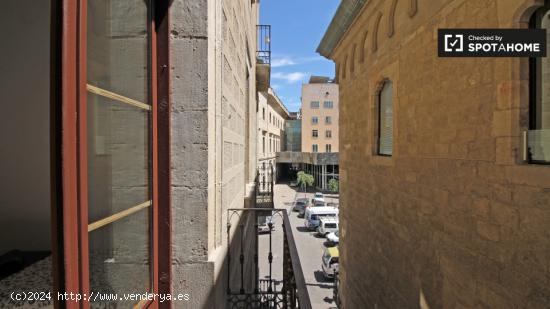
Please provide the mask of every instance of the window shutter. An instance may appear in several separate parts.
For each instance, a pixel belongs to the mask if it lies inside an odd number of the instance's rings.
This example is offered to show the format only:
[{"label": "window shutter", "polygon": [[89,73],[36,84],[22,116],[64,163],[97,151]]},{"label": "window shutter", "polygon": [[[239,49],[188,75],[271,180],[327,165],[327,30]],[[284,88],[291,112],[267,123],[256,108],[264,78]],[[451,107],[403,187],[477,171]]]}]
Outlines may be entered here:
[{"label": "window shutter", "polygon": [[391,82],[387,81],[384,85],[380,93],[379,98],[379,138],[378,153],[381,155],[393,155],[393,86]]}]

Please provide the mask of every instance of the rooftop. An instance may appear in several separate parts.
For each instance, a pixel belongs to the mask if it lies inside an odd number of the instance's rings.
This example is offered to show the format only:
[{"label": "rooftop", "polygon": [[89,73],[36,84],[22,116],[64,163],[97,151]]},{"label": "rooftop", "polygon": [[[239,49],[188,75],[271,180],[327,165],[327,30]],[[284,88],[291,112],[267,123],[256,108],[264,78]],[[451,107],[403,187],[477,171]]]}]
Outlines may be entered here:
[{"label": "rooftop", "polygon": [[329,58],[347,30],[363,6],[368,0],[342,0],[336,12],[317,49],[317,52],[323,56]]}]

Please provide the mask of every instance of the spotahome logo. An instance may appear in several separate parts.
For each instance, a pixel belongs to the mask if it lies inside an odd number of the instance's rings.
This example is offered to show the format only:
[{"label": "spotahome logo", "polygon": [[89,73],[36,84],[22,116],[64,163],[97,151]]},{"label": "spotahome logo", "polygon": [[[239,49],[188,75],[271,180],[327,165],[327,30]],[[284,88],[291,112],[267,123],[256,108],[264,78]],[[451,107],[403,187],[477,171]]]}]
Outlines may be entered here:
[{"label": "spotahome logo", "polygon": [[463,52],[464,37],[460,34],[455,35],[449,34],[445,34],[444,37],[444,44],[445,52]]},{"label": "spotahome logo", "polygon": [[546,29],[438,29],[438,53],[439,57],[546,57]]}]

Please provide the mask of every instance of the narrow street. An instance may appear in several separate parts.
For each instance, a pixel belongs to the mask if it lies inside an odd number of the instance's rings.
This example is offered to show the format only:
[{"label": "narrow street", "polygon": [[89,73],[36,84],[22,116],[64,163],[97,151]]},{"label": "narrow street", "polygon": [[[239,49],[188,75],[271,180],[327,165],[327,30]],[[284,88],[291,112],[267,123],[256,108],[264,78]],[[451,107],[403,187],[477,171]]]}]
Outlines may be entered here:
[{"label": "narrow street", "polygon": [[[314,232],[307,231],[303,226],[304,224],[303,218],[297,218],[298,212],[292,212],[292,208],[295,198],[307,196],[309,199],[314,193],[298,193],[292,188],[285,184],[276,184],[274,194],[275,202],[275,208],[287,209],[300,259],[311,302],[314,309],[322,309],[335,308],[333,301],[333,293],[334,281],[325,279],[321,270],[321,259],[325,245],[325,238],[317,237]],[[272,245],[273,259],[272,276],[278,282],[282,282],[282,267],[283,243],[282,218],[275,216],[275,231],[273,232],[271,241]],[[260,268],[261,278],[265,278],[269,273],[269,266],[267,257],[269,250],[269,234],[260,235],[259,252],[266,255],[260,257]],[[327,202],[332,202],[332,198],[328,198]],[[280,284],[278,284],[276,289],[280,289]]]}]

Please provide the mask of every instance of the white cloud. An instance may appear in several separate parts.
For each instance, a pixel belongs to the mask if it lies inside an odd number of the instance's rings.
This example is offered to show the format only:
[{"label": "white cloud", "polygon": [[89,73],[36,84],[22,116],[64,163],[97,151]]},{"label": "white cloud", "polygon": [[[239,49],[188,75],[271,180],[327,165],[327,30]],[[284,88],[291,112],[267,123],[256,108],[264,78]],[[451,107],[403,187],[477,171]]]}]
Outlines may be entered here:
[{"label": "white cloud", "polygon": [[281,67],[295,65],[296,63],[292,58],[288,57],[282,57],[278,58],[274,58],[271,62],[271,66],[274,67]]},{"label": "white cloud", "polygon": [[325,59],[318,55],[302,57],[289,56],[285,55],[282,55],[278,56],[274,56],[271,62],[271,66],[274,67],[283,67],[296,65],[323,60],[323,59]]},{"label": "white cloud", "polygon": [[307,76],[307,74],[303,72],[298,72],[284,73],[279,72],[275,73],[272,73],[271,76],[274,79],[283,80],[287,82],[288,83],[293,83],[301,81]]}]

